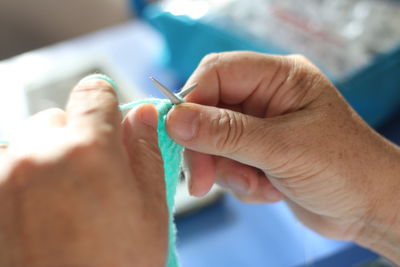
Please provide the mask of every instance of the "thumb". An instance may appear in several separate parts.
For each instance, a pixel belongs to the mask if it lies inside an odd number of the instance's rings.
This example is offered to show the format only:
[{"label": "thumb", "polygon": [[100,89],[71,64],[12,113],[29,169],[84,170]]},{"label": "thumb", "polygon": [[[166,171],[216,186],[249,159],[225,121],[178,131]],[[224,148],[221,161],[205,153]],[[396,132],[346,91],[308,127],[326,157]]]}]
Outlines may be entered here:
[{"label": "thumb", "polygon": [[154,106],[149,104],[144,104],[130,111],[123,122],[124,145],[129,157],[129,164],[131,169],[135,176],[137,182],[144,193],[148,195],[155,194],[156,199],[165,201],[164,173],[163,164],[160,151],[158,146],[157,127],[158,114]]},{"label": "thumb", "polygon": [[175,106],[169,113],[167,119],[167,130],[169,135],[177,142],[189,149],[199,152],[225,157],[259,168],[265,168],[265,160],[274,149],[277,144],[277,136],[273,135],[277,130],[273,125],[274,118],[268,119],[263,119],[246,115],[242,113],[220,108],[205,106],[189,103],[186,103]]}]

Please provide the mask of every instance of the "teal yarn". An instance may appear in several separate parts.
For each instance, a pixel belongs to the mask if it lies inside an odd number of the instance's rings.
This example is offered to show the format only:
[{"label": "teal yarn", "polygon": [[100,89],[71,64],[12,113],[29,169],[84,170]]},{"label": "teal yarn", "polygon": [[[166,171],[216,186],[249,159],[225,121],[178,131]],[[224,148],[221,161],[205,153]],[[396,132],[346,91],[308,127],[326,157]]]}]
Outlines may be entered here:
[{"label": "teal yarn", "polygon": [[175,247],[176,235],[176,228],[174,222],[173,216],[174,198],[176,193],[176,189],[179,181],[179,175],[182,158],[183,147],[174,142],[167,133],[165,125],[166,116],[173,105],[169,100],[153,99],[147,99],[123,105],[120,105],[120,110],[125,110],[133,108],[141,104],[150,103],[155,105],[158,111],[158,142],[164,164],[164,176],[166,187],[166,197],[169,215],[169,241],[167,262],[165,267],[178,267],[178,261]]}]

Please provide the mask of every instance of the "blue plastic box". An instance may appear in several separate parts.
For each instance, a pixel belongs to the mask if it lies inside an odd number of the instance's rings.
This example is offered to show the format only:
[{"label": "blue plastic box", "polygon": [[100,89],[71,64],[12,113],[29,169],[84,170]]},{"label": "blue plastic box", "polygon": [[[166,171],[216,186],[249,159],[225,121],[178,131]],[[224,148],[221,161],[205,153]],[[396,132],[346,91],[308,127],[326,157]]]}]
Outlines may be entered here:
[{"label": "blue plastic box", "polygon": [[[239,35],[224,31],[212,26],[185,16],[175,16],[161,10],[157,4],[147,5],[145,0],[135,0],[131,2],[136,13],[162,33],[166,41],[165,62],[168,67],[172,68],[182,80],[188,78],[203,57],[208,53],[237,50],[248,50],[276,54],[287,54],[288,52],[265,43],[257,43],[249,41]],[[371,64],[344,81],[340,82],[332,81],[359,114],[371,125],[376,127],[382,124],[392,114],[400,108],[400,47],[380,57]]]}]

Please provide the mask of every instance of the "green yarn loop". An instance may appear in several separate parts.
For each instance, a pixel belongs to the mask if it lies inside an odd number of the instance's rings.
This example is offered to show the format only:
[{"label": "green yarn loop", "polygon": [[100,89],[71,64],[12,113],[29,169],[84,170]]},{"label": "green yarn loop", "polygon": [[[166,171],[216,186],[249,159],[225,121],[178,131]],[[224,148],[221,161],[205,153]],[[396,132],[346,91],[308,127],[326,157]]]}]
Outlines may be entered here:
[{"label": "green yarn loop", "polygon": [[166,188],[166,194],[169,217],[169,246],[166,267],[178,267],[178,261],[175,248],[175,244],[176,228],[174,222],[173,215],[174,199],[179,179],[179,175],[182,157],[183,147],[174,142],[167,134],[165,126],[165,122],[167,114],[172,107],[173,106],[169,100],[153,99],[147,99],[119,106],[120,110],[125,110],[133,108],[141,104],[150,103],[155,105],[158,111],[158,142],[161,152],[164,164],[164,173]]}]

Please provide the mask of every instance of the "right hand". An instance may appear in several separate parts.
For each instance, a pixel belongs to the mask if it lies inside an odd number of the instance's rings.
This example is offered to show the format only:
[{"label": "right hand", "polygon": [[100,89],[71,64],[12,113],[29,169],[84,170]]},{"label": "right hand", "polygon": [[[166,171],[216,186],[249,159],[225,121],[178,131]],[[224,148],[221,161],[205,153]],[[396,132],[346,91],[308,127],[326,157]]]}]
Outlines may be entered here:
[{"label": "right hand", "polygon": [[[168,115],[167,131],[174,140],[187,148],[186,157],[191,175],[190,190],[193,195],[199,196],[207,193],[215,182],[232,190],[236,196],[247,202],[270,203],[285,198],[297,216],[305,225],[326,236],[337,239],[357,241],[365,246],[374,248],[395,260],[400,260],[392,255],[399,255],[398,246],[393,246],[391,252],[380,241],[389,239],[391,244],[400,244],[400,235],[384,236],[397,230],[393,226],[400,216],[390,207],[400,206],[398,195],[400,191],[399,169],[400,157],[399,149],[372,130],[350,107],[328,79],[312,64],[302,56],[276,56],[247,52],[212,54],[204,59],[189,80],[188,84],[198,83],[198,88],[187,97],[187,103],[176,106]],[[377,244],[386,248],[381,250]]]}]

